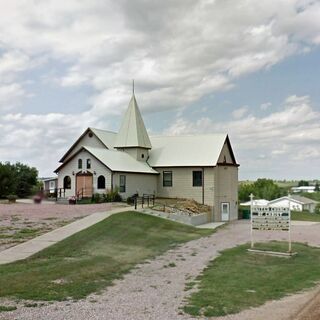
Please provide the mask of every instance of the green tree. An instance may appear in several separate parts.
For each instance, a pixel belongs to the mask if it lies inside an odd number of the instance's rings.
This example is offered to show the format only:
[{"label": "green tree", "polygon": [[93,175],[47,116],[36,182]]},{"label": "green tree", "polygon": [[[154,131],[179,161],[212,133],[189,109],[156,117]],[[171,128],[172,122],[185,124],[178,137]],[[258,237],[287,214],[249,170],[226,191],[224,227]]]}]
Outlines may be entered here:
[{"label": "green tree", "polygon": [[30,196],[32,192],[33,186],[37,185],[37,180],[38,172],[36,168],[30,167],[21,163],[11,164],[8,162],[4,163],[0,163],[0,197],[4,198],[10,194],[14,194],[20,197],[25,197]]},{"label": "green tree", "polygon": [[319,184],[317,181],[315,185],[315,190],[316,192],[320,191]]},{"label": "green tree", "polygon": [[305,180],[300,180],[298,183],[299,188],[301,186],[309,186],[309,182]]},{"label": "green tree", "polygon": [[251,192],[255,197],[257,199],[264,199],[271,200],[282,196],[286,194],[286,190],[284,188],[280,188],[272,179],[268,179],[262,178],[264,179],[259,179],[253,183],[248,184],[241,184],[239,187],[239,200],[242,201],[247,201],[251,198],[250,197]]},{"label": "green tree", "polygon": [[0,161],[0,197],[4,198],[5,197],[10,194],[15,194],[17,181],[15,179],[15,173],[14,169],[10,163],[1,163]]}]

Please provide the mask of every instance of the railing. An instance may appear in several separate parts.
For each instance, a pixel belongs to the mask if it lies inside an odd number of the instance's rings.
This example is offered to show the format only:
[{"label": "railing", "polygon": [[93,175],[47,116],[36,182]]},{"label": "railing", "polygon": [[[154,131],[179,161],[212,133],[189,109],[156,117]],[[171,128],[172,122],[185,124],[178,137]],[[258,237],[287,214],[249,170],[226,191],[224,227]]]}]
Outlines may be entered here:
[{"label": "railing", "polygon": [[133,197],[134,201],[134,204],[135,210],[137,209],[139,202],[141,205],[143,209],[145,204],[149,207],[150,206],[150,202],[152,202],[152,206],[154,206],[155,202],[155,195],[153,194],[143,194],[141,197],[137,196]]}]

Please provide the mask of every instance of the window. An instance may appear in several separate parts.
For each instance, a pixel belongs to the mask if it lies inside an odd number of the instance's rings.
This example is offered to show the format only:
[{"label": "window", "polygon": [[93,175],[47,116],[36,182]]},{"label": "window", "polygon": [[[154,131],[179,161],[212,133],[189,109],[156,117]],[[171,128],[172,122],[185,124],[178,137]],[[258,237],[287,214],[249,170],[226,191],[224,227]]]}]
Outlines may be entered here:
[{"label": "window", "polygon": [[87,167],[86,165],[87,169],[91,169],[91,159],[87,159]]},{"label": "window", "polygon": [[124,175],[120,175],[120,185],[119,192],[123,193],[126,192],[126,176]]},{"label": "window", "polygon": [[144,158],[144,154],[141,154],[141,158]]},{"label": "window", "polygon": [[64,189],[71,189],[71,180],[70,176],[65,176],[63,181],[63,185]]},{"label": "window", "polygon": [[163,171],[163,186],[166,187],[171,187],[172,185],[172,171]]},{"label": "window", "polygon": [[202,186],[202,171],[193,171],[193,186],[195,187]]},{"label": "window", "polygon": [[82,169],[82,159],[78,159],[78,169]]},{"label": "window", "polygon": [[97,180],[97,188],[100,189],[105,189],[105,177],[101,175],[100,175]]}]

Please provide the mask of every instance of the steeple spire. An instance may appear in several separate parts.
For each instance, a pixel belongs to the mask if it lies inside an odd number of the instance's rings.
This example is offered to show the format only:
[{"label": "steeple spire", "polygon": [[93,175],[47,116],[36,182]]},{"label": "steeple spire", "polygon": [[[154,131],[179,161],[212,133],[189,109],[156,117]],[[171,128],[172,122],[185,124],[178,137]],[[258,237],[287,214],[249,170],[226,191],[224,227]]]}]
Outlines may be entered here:
[{"label": "steeple spire", "polygon": [[135,92],[134,83],[134,78],[132,81],[132,93],[134,96]]},{"label": "steeple spire", "polygon": [[116,139],[114,147],[117,148],[131,148],[135,147],[140,148],[151,149],[152,147],[149,137],[142,118],[134,93],[134,80],[133,83],[133,94],[126,112]]}]

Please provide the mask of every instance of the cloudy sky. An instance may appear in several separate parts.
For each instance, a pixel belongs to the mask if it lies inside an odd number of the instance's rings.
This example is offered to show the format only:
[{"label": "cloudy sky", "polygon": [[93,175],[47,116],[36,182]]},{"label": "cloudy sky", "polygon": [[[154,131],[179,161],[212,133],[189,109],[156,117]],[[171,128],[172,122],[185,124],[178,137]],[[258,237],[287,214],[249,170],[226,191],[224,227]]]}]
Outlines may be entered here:
[{"label": "cloudy sky", "polygon": [[20,161],[38,168],[41,176],[52,176],[60,158],[72,143],[88,126],[117,131],[131,95],[131,79],[135,78],[137,99],[150,134],[187,134],[221,132],[229,133],[240,168],[240,179],[267,177],[281,179],[320,178],[320,1],[312,0],[198,0],[167,0],[163,1],[141,0],[66,0],[0,0],[0,161]]}]

